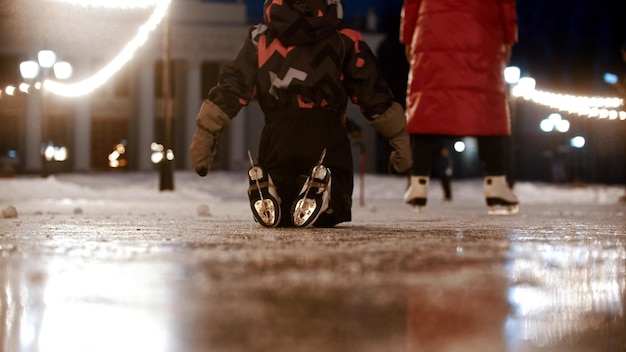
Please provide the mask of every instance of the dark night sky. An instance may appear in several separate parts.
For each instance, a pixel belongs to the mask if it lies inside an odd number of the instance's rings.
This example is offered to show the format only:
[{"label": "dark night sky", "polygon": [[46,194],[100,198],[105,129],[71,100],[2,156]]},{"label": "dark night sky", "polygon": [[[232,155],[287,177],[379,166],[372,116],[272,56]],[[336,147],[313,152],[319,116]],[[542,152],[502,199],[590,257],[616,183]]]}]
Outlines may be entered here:
[{"label": "dark night sky", "polygon": [[542,83],[555,89],[573,90],[582,94],[597,92],[613,93],[602,81],[603,73],[609,71],[624,74],[626,69],[620,54],[620,44],[626,41],[626,0],[552,0],[548,1],[536,0],[525,0],[518,3],[520,42],[515,48],[513,63],[525,68]]}]

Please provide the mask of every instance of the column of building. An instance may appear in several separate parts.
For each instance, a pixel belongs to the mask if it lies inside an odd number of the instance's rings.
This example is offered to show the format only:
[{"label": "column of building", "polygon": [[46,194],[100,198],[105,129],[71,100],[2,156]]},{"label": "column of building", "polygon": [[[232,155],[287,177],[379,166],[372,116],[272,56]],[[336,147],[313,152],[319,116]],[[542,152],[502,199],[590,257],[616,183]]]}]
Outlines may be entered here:
[{"label": "column of building", "polygon": [[[91,105],[90,94],[74,98],[74,121],[73,136],[74,140],[73,171],[85,172],[90,170],[91,166]],[[89,72],[89,65],[85,62],[79,62],[74,63],[74,71],[79,74],[82,72]]]},{"label": "column of building", "polygon": [[[201,92],[202,87],[201,80],[201,61],[194,58],[187,59],[186,72],[186,93],[182,101],[185,105],[185,113],[184,118],[185,118],[183,138],[185,142],[183,145],[190,145],[194,133],[196,129],[195,119],[198,111],[201,105],[206,92]],[[184,164],[186,170],[191,168],[189,157],[187,155],[187,150],[177,152],[179,159],[181,156],[185,160]]]},{"label": "column of building", "polygon": [[34,172],[40,172],[42,169],[41,145],[42,141],[42,111],[42,90],[33,90],[26,97],[25,117],[24,126],[25,133],[24,152],[22,156],[24,160],[23,168],[25,172],[29,173]]},{"label": "column of building", "polygon": [[137,142],[135,146],[137,149],[137,170],[143,171],[152,170],[153,166],[151,162],[151,145],[154,141],[155,121],[155,102],[154,89],[155,79],[154,66],[151,64],[146,64],[141,66],[139,74],[138,114],[138,123]]}]

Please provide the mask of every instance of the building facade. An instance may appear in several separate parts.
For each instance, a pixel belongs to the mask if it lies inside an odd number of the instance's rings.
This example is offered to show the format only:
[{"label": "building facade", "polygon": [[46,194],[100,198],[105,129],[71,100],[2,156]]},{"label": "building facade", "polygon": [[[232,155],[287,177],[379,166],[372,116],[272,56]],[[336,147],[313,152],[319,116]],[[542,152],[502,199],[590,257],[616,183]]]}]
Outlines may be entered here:
[{"label": "building facade", "polygon": [[[172,2],[168,18],[153,30],[131,59],[103,85],[91,93],[75,97],[64,97],[31,88],[27,94],[18,91],[12,95],[3,90],[0,102],[0,154],[5,172],[27,173],[80,172],[114,170],[148,171],[156,168],[151,159],[153,143],[164,144],[168,141],[175,155],[174,164],[176,169],[190,169],[187,151],[195,128],[195,116],[207,92],[216,82],[221,65],[235,56],[248,32],[245,4],[239,3],[209,3],[196,0],[177,0]],[[3,9],[0,37],[5,45],[0,47],[2,85],[17,85],[24,81],[19,72],[20,62],[35,58],[40,49],[54,50],[60,60],[69,61],[75,71],[67,83],[78,82],[91,77],[113,60],[136,35],[138,30],[152,14],[153,8],[126,10],[82,7],[63,2],[44,0],[9,0],[9,6]],[[258,141],[263,124],[263,115],[255,101],[247,106],[220,137],[219,149],[214,166],[214,170],[238,170],[248,168],[247,150],[256,155]],[[42,157],[42,148],[47,144],[65,148],[68,158],[64,161],[48,161]],[[118,145],[124,145],[123,163],[113,168],[108,158]],[[171,100],[164,98],[164,62],[169,62]],[[370,128],[363,128],[364,141],[375,151],[376,136]],[[367,123],[354,106],[349,107],[349,116],[354,115],[358,125]],[[383,38],[372,33],[367,39],[375,45]],[[374,169],[375,159],[366,160],[368,170]]]}]

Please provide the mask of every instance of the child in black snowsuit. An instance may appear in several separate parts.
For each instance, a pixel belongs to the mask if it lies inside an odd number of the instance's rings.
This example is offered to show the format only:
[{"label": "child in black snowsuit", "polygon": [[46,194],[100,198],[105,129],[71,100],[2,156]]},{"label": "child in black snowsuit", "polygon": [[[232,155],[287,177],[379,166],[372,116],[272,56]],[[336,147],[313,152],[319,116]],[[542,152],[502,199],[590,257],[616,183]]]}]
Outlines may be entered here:
[{"label": "child in black snowsuit", "polygon": [[412,163],[404,110],[394,100],[391,92],[381,74],[375,57],[359,32],[342,23],[343,6],[340,0],[266,0],[264,6],[264,23],[251,28],[248,36],[235,59],[223,66],[216,86],[211,89],[196,118],[197,128],[190,149],[192,167],[201,177],[206,175],[212,163],[218,135],[250,100],[256,97],[265,115],[265,125],[261,134],[258,162],[249,172],[250,187],[248,191],[252,213],[256,221],[265,227],[286,226],[306,226],[329,227],[351,220],[353,180],[352,153],[349,139],[345,128],[347,99],[358,105],[375,130],[388,139],[393,149],[390,161],[390,171],[396,173],[406,172]]}]

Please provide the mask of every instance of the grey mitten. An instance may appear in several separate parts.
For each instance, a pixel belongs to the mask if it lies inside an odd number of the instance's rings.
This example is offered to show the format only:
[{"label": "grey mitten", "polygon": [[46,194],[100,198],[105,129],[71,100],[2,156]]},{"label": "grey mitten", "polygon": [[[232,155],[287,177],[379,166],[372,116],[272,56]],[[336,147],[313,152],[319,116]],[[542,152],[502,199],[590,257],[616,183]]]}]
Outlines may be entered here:
[{"label": "grey mitten", "polygon": [[378,116],[371,122],[371,126],[380,134],[388,140],[393,150],[390,156],[390,171],[393,173],[403,173],[409,170],[413,162],[409,136],[406,130],[406,120],[403,109],[398,103],[394,102],[384,113]]},{"label": "grey mitten", "polygon": [[217,150],[217,143],[218,133],[213,133],[199,126],[193,136],[189,152],[191,161],[192,168],[197,172],[197,174],[203,177],[207,175],[212,163]]},{"label": "grey mitten", "polygon": [[229,125],[231,119],[219,107],[208,100],[205,99],[196,118],[197,129],[193,137],[189,152],[192,168],[201,176],[206,176],[211,167],[216,152],[217,143],[219,132]]}]

